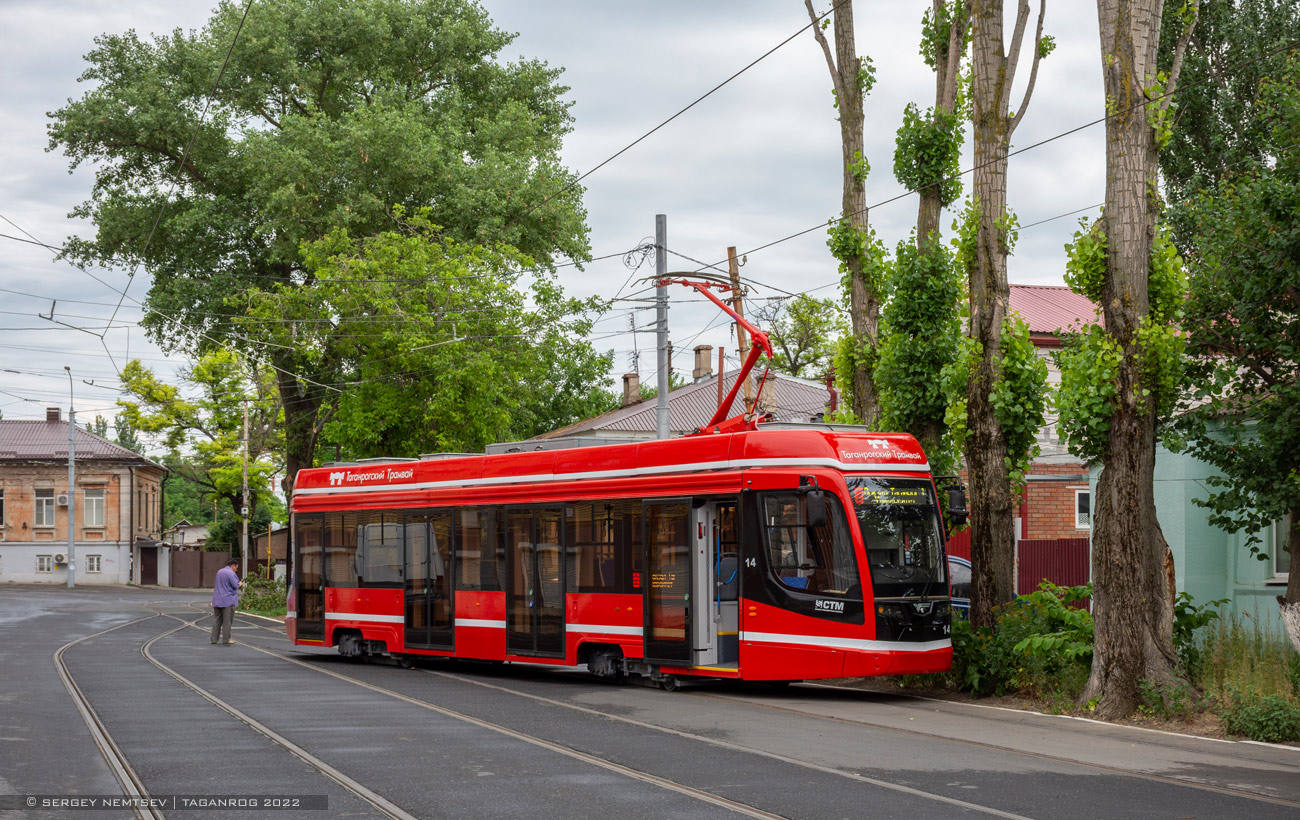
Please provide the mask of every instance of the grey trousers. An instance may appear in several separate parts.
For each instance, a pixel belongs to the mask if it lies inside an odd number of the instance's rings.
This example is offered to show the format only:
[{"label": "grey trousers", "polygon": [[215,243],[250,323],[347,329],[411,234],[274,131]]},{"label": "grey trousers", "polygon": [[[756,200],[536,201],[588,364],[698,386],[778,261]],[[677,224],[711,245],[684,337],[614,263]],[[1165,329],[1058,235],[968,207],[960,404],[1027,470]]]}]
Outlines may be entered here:
[{"label": "grey trousers", "polygon": [[216,644],[220,641],[228,643],[231,639],[231,630],[235,609],[234,605],[222,607],[213,607],[214,617],[211,635],[211,643]]}]

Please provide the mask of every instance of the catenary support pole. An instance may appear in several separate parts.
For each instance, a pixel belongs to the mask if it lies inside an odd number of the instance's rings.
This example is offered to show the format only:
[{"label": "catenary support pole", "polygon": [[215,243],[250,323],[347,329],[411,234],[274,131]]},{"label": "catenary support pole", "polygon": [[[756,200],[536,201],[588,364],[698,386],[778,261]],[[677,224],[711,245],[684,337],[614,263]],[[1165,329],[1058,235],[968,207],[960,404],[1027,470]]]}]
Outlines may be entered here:
[{"label": "catenary support pole", "polygon": [[72,378],[69,365],[63,367],[68,374],[70,387],[69,422],[69,433],[67,511],[67,584],[68,589],[75,588],[75,431],[75,410],[73,404],[73,387]]},{"label": "catenary support pole", "polygon": [[664,280],[667,274],[666,227],[666,215],[658,214],[656,218],[656,276],[659,283],[656,288],[657,320],[657,363],[656,436],[659,440],[669,438],[669,420],[668,395],[670,382],[669,377],[668,347],[667,286]]}]

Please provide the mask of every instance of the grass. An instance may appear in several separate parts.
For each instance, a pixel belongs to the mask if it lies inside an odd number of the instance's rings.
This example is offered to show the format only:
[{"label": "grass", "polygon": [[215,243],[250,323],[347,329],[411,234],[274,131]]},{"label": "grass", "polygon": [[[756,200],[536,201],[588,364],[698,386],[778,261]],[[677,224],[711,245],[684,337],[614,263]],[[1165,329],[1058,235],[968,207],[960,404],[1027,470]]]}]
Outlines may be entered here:
[{"label": "grass", "polygon": [[278,618],[286,615],[287,586],[284,580],[270,579],[259,577],[249,577],[245,582],[245,586],[239,602],[239,610],[252,614]]}]

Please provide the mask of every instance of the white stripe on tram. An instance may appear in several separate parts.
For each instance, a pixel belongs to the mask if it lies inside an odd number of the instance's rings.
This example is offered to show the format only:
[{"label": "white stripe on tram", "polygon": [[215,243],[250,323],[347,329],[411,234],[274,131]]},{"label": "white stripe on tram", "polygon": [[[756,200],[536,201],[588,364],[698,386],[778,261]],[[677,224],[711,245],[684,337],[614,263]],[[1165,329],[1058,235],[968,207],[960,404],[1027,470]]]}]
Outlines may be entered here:
[{"label": "white stripe on tram", "polygon": [[372,622],[405,624],[405,617],[400,615],[386,615],[359,613],[331,612],[327,612],[324,619],[329,620],[367,621]]},{"label": "white stripe on tram", "polygon": [[642,467],[624,470],[611,470],[550,474],[528,474],[472,479],[448,480],[399,484],[383,484],[359,487],[295,488],[295,494],[307,495],[320,494],[341,494],[363,492],[393,492],[445,488],[505,485],[534,482],[545,483],[572,480],[601,479],[658,475],[683,472],[730,470],[766,467],[826,467],[854,474],[873,472],[929,472],[928,462],[916,464],[894,464],[847,463],[829,458],[765,458],[736,461],[732,460]]},{"label": "white stripe on tram", "polygon": [[643,626],[616,626],[585,624],[566,624],[566,632],[579,632],[601,634],[642,636],[644,632]]},{"label": "white stripe on tram", "polygon": [[500,620],[457,618],[456,618],[453,623],[457,627],[465,627],[506,629],[506,620]]},{"label": "white stripe on tram", "polygon": [[951,641],[947,639],[927,642],[908,642],[842,638],[757,632],[740,632],[741,642],[790,644],[862,651],[889,652],[927,652],[951,647]]}]

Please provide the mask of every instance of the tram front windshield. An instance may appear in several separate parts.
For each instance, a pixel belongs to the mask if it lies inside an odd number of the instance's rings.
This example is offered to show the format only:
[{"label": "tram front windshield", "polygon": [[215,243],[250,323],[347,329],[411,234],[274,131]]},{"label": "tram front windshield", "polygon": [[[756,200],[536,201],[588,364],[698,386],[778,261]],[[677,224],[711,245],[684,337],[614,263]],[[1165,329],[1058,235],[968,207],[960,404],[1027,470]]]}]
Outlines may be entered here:
[{"label": "tram front windshield", "polygon": [[940,516],[930,482],[924,480],[868,477],[848,477],[847,482],[867,555],[876,598],[946,596],[947,591],[943,545],[939,527]]}]

